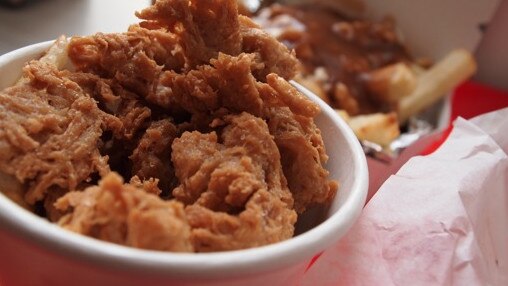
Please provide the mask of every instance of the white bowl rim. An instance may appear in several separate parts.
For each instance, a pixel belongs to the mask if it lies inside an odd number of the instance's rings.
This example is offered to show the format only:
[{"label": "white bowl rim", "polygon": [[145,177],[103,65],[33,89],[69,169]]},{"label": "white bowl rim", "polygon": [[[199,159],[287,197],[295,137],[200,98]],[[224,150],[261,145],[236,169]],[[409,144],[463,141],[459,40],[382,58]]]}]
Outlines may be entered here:
[{"label": "white bowl rim", "polygon": [[[5,227],[23,238],[44,248],[49,249],[66,256],[75,257],[105,267],[109,267],[123,270],[147,272],[163,276],[186,277],[201,279],[216,277],[237,276],[272,271],[309,259],[334,243],[349,229],[359,216],[365,202],[368,188],[368,176],[367,163],[362,149],[354,134],[342,118],[317,96],[296,83],[291,83],[320,106],[321,112],[332,118],[352,149],[356,178],[353,183],[349,197],[337,211],[322,223],[310,230],[288,240],[265,246],[242,250],[210,253],[177,253],[143,250],[114,244],[94,239],[65,230],[25,210],[0,193],[0,220]],[[0,56],[0,67],[13,59],[40,54],[55,41],[51,40],[24,47]]]}]

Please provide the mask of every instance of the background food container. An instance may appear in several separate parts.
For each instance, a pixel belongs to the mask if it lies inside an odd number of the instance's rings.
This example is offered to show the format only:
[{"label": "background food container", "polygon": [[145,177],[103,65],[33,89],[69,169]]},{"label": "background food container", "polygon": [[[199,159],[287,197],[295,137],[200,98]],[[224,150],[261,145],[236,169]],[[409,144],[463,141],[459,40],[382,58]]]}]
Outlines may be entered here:
[{"label": "background food container", "polygon": [[[369,19],[380,19],[387,16],[394,18],[406,44],[413,55],[417,57],[425,57],[436,62],[453,49],[464,48],[475,54],[478,65],[478,69],[474,79],[496,87],[508,89],[508,85],[503,77],[508,71],[508,40],[502,36],[508,33],[508,1],[496,0],[475,1],[471,0],[459,0],[441,1],[437,0],[421,1],[387,0],[383,1],[367,0],[348,0],[347,2],[361,2],[363,9],[358,9],[358,14]],[[417,142],[400,155],[397,159],[389,163],[368,158],[370,182],[369,189],[369,199],[390,175],[395,174],[406,161],[413,156],[417,155],[436,139],[440,137],[442,130],[448,127],[450,114],[450,102],[448,97],[430,115],[437,125],[435,132]],[[480,93],[477,100],[481,100]]]},{"label": "background food container", "polygon": [[[411,54],[417,59],[422,59],[437,63],[452,51],[459,49],[465,49],[475,54],[478,65],[478,73],[475,78],[492,85],[503,87],[507,85],[503,79],[503,70],[508,72],[508,57],[505,51],[508,49],[508,43],[503,35],[508,32],[508,28],[506,19],[508,15],[508,2],[497,0],[475,1],[452,0],[443,2],[438,0],[420,1],[388,0],[384,1],[366,0],[276,0],[287,4],[302,3],[314,3],[326,6],[330,9],[341,11],[354,18],[362,18],[377,21],[387,17],[394,19],[403,41],[407,46]],[[411,156],[418,155],[434,138],[422,138],[423,134],[442,132],[449,125],[450,111],[449,98],[418,115],[424,120],[424,128],[418,136],[412,136],[412,140],[398,140],[394,146],[409,146],[405,153],[398,157],[399,149],[395,150],[393,158],[389,152],[380,151],[382,146],[371,148],[382,161],[368,157],[370,175],[369,198],[373,195],[390,175],[395,173]],[[419,137],[424,141],[409,145]]]},{"label": "background food container", "polygon": [[[329,209],[316,209],[303,214],[296,228],[305,229],[312,225],[316,227],[289,240],[264,247],[238,251],[201,254],[180,254],[140,250],[107,243],[69,232],[21,208],[0,193],[0,285],[192,285],[289,285],[295,285],[301,278],[313,257],[335,242],[346,233],[359,215],[366,198],[368,178],[365,156],[353,133],[334,111],[312,94],[307,95],[321,106],[322,112],[316,119],[316,124],[320,127],[330,160],[327,166],[332,178],[340,181],[340,189]],[[45,42],[20,49],[0,57],[0,89],[6,88],[16,80],[24,63],[41,55],[51,42]]]}]

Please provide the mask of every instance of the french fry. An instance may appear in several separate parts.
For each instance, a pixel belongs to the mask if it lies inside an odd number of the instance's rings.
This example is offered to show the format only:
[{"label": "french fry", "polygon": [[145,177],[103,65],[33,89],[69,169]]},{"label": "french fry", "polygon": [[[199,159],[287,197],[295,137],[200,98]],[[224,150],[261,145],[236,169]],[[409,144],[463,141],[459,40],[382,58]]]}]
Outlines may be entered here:
[{"label": "french fry", "polygon": [[335,110],[339,116],[343,119],[345,120],[343,121],[349,122],[350,118],[349,114],[344,110],[339,109],[335,109]]},{"label": "french fry", "polygon": [[359,106],[357,101],[350,93],[348,87],[344,84],[340,82],[335,85],[333,92],[333,98],[336,103],[343,108],[349,113],[354,114],[358,113],[359,109]]},{"label": "french fry", "polygon": [[412,64],[411,63],[410,68],[412,72],[417,78],[426,72],[426,69],[420,65],[416,64]]},{"label": "french fry", "polygon": [[400,135],[399,126],[396,113],[392,112],[393,113],[379,113],[350,117],[348,123],[360,141],[361,140],[365,140],[376,143],[382,146],[387,146]]},{"label": "french fry", "polygon": [[455,86],[473,75],[477,67],[473,57],[467,50],[459,49],[451,52],[447,56],[421,75],[418,79],[417,85],[415,89],[411,94],[400,101],[398,113],[400,123],[405,122],[409,117],[418,113],[436,102]]},{"label": "french fry", "polygon": [[365,77],[367,89],[371,92],[372,96],[383,102],[396,102],[408,95],[415,89],[417,80],[414,74],[406,64],[402,63],[396,63],[371,72]]}]

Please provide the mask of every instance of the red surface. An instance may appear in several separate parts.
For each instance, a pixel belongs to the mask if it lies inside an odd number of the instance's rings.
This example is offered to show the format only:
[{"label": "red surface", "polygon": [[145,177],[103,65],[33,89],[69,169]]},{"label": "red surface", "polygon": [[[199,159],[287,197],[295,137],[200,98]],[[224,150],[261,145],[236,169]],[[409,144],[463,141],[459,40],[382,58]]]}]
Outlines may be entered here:
[{"label": "red surface", "polygon": [[469,119],[479,115],[507,107],[508,107],[508,91],[502,91],[477,83],[469,81],[463,84],[456,89],[452,96],[451,107],[451,113],[449,127],[443,132],[443,136],[438,140],[430,144],[422,153],[422,155],[426,155],[435,151],[447,138],[453,128],[452,123],[459,116],[466,119]]},{"label": "red surface", "polygon": [[508,91],[502,91],[474,82],[466,82],[466,83],[458,87],[455,91],[452,98],[451,123],[459,116],[468,119],[492,111],[508,107]]},{"label": "red surface", "polygon": [[307,267],[305,270],[305,272],[309,270],[312,266],[319,258],[323,253],[324,252],[321,252],[317,254],[312,258]]},{"label": "red surface", "polygon": [[185,278],[173,277],[169,275],[150,273],[146,271],[135,271],[119,268],[114,265],[98,265],[84,261],[78,256],[65,256],[44,248],[29,240],[4,231],[0,228],[0,286],[101,286],[119,285],[128,286],[148,285],[153,286],[179,285],[184,286],[232,286],[237,285],[254,286],[266,284],[271,285],[297,285],[308,266],[307,262],[299,263],[289,267],[270,272],[245,275],[238,277],[220,277],[213,279]]}]

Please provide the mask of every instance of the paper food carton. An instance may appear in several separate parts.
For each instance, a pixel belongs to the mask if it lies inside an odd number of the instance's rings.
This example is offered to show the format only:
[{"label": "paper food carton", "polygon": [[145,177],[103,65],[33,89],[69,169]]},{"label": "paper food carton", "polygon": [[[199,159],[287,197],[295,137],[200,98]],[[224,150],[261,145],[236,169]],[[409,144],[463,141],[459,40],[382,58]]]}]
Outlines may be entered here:
[{"label": "paper food carton", "polygon": [[[501,70],[508,71],[508,55],[505,51],[508,46],[508,40],[500,35],[508,28],[508,3],[498,0],[472,1],[463,1],[459,0],[441,1],[436,0],[422,1],[387,0],[383,1],[363,0],[363,8],[356,12],[366,18],[377,20],[387,16],[395,19],[405,43],[414,57],[427,57],[434,61],[438,61],[453,49],[464,48],[475,54],[478,65],[478,70],[475,77],[483,82],[502,87],[507,84],[503,77]],[[411,157],[420,153],[436,135],[432,134],[412,145],[398,157],[390,163],[377,161],[371,158],[368,159],[370,176],[369,197],[373,195],[390,175],[395,174],[400,167]],[[450,103],[445,99],[444,104],[435,107],[432,116],[437,116],[437,132],[447,127],[449,120]]]}]

